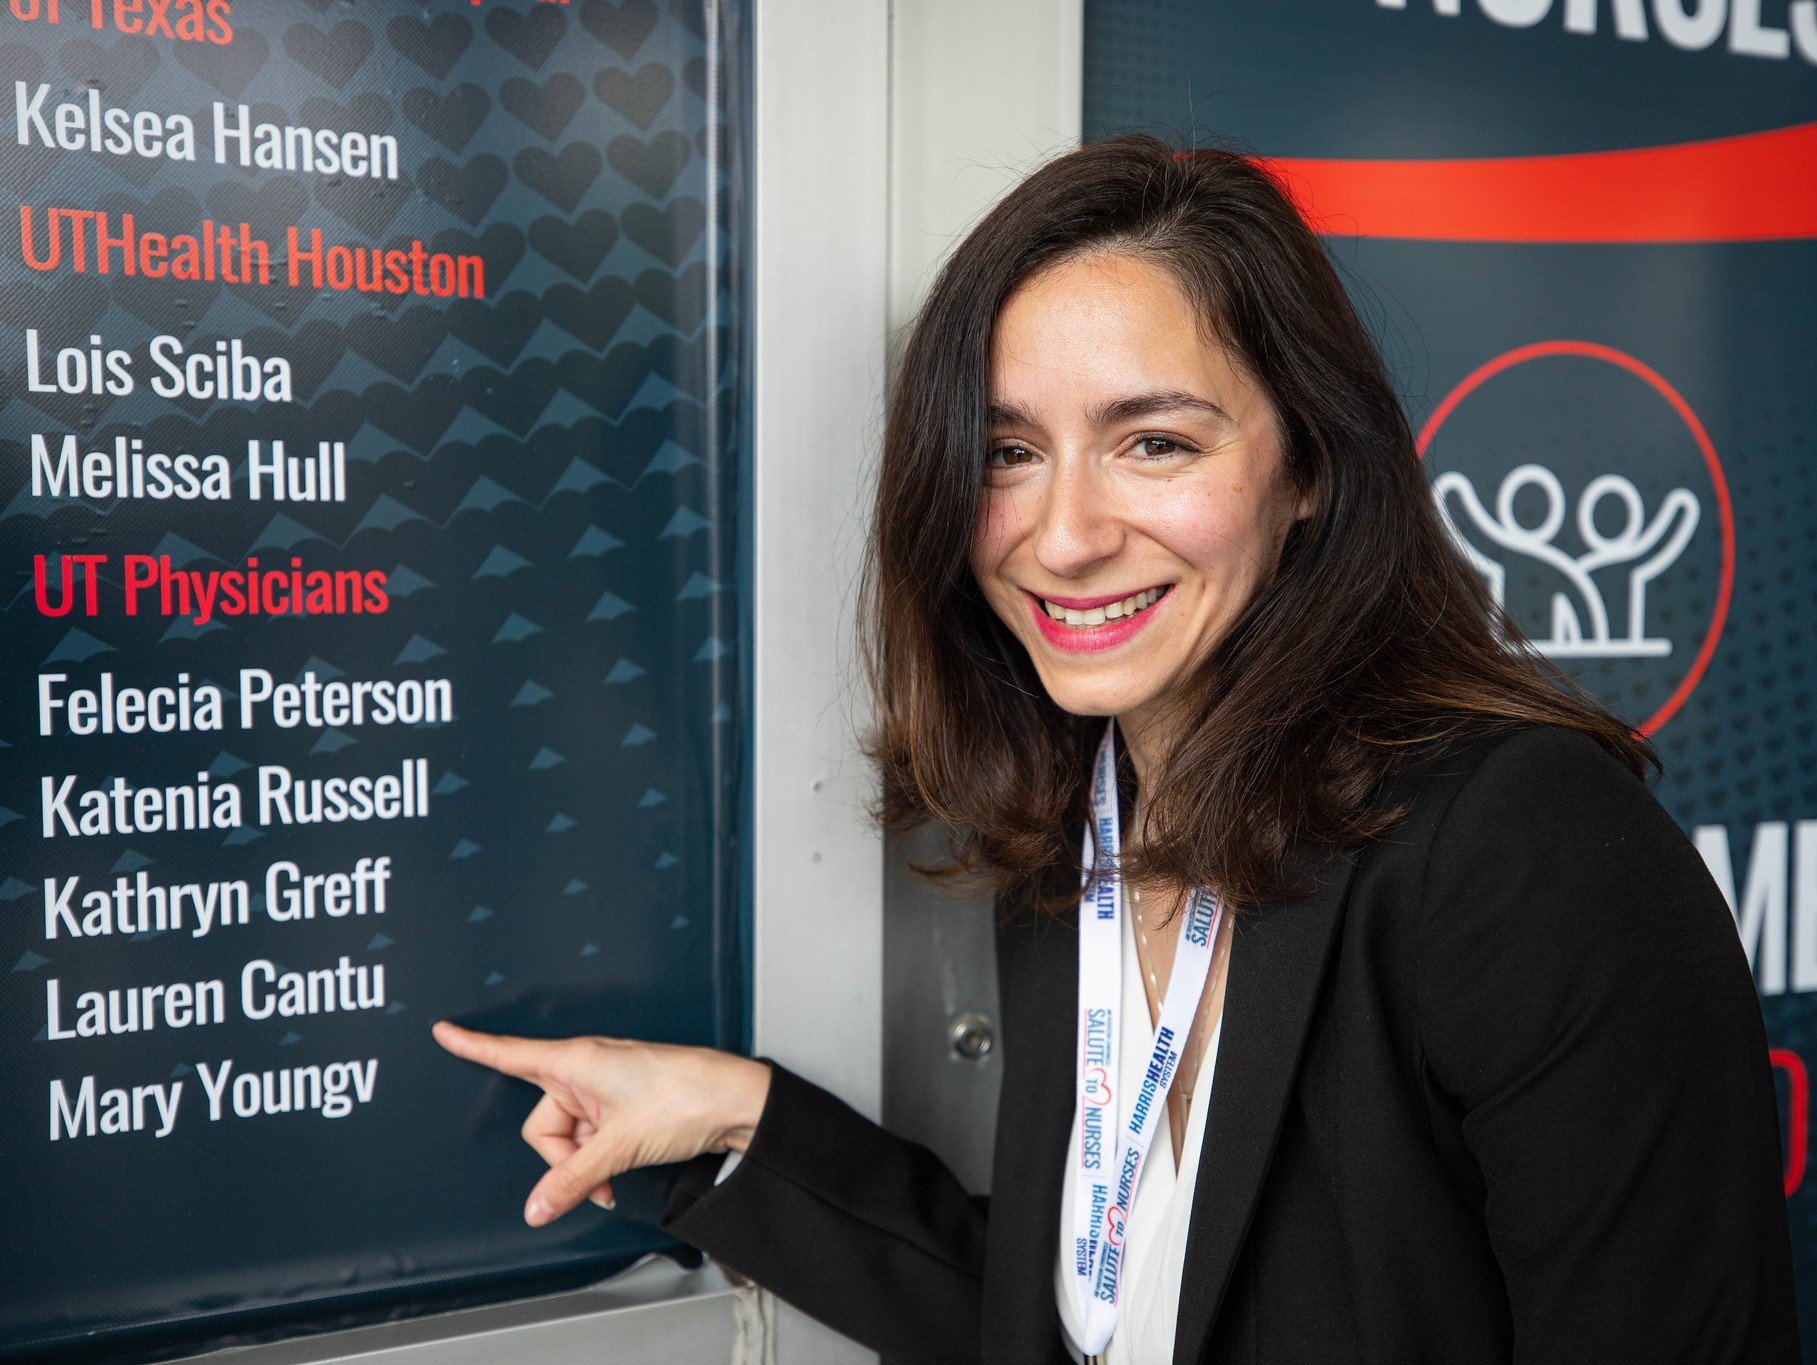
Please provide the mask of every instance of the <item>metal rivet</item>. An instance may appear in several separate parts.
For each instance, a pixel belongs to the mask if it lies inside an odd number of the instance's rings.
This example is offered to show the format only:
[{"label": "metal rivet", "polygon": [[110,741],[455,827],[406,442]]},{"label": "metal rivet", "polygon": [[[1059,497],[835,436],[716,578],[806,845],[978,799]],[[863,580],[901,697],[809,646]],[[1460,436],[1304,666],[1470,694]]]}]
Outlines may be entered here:
[{"label": "metal rivet", "polygon": [[993,1050],[995,1040],[994,1025],[989,1018],[981,1014],[969,1012],[956,1017],[949,1026],[949,1040],[955,1054],[966,1060],[981,1060]]}]

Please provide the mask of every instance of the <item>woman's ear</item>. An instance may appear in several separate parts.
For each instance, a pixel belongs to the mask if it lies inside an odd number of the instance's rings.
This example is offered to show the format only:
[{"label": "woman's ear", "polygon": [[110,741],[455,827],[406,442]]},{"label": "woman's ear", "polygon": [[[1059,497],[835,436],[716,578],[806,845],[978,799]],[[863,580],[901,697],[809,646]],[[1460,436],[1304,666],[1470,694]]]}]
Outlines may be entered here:
[{"label": "woman's ear", "polygon": [[1301,470],[1306,476],[1303,488],[1299,486],[1302,478],[1295,471],[1292,446],[1281,419],[1277,414],[1276,421],[1277,437],[1282,454],[1279,476],[1289,491],[1297,493],[1292,521],[1298,522],[1308,519],[1317,507],[1317,486],[1310,474],[1310,470]]},{"label": "woman's ear", "polygon": [[1284,468],[1280,476],[1286,495],[1292,499],[1293,510],[1291,522],[1305,521],[1312,515],[1318,504],[1318,491],[1316,483],[1309,477],[1302,486],[1300,479]]}]

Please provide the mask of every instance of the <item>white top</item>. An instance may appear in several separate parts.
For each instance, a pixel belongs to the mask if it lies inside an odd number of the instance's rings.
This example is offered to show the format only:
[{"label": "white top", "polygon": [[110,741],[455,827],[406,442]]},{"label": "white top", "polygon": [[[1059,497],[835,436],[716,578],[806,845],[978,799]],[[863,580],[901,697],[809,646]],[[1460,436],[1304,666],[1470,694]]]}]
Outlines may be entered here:
[{"label": "white top", "polygon": [[[1174,1166],[1169,1107],[1163,1104],[1148,1160],[1143,1163],[1126,1228],[1117,1323],[1103,1358],[1110,1365],[1169,1365],[1173,1356],[1181,1276],[1207,1107],[1221,1032],[1221,1012],[1202,1053],[1177,1173]],[[1153,1028],[1136,952],[1132,915],[1124,913],[1121,984],[1121,1017],[1134,1025],[1120,1029],[1118,1095],[1136,1094],[1153,1045]],[[1072,1291],[1073,1191],[1070,1179],[1065,1183],[1058,1224],[1054,1282],[1066,1347],[1077,1361],[1083,1359],[1077,1342],[1082,1330]],[[1068,1151],[1081,1141],[1076,1111]]]}]

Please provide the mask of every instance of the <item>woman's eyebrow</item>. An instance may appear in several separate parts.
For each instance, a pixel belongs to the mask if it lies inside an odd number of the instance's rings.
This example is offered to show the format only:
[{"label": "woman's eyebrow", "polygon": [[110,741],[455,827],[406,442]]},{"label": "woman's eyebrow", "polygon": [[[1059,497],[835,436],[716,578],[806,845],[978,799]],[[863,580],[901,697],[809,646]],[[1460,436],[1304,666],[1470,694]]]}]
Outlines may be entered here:
[{"label": "woman's eyebrow", "polygon": [[1040,425],[1027,409],[1013,403],[995,400],[990,400],[987,405],[987,423],[992,426],[1005,426],[1034,427]]},{"label": "woman's eyebrow", "polygon": [[[1130,395],[1110,400],[1089,412],[1088,417],[1095,426],[1107,426],[1161,413],[1186,410],[1218,416],[1229,416],[1217,403],[1186,391],[1169,389]],[[1041,423],[1029,410],[1012,402],[992,400],[987,405],[987,421],[993,426],[1039,427]]]},{"label": "woman's eyebrow", "polygon": [[1227,417],[1224,409],[1216,403],[1192,393],[1180,390],[1157,390],[1110,400],[1090,413],[1094,425],[1105,426],[1164,412],[1186,410]]}]

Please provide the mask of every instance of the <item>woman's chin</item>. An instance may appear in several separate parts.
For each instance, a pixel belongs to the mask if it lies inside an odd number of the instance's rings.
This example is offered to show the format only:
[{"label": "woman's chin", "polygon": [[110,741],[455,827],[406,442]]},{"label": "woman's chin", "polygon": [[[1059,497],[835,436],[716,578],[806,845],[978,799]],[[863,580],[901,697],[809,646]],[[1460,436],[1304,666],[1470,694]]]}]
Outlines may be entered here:
[{"label": "woman's chin", "polygon": [[1104,717],[1127,714],[1150,699],[1152,689],[1129,686],[1094,686],[1071,680],[1045,679],[1049,698],[1060,709],[1073,715],[1084,717]]}]

